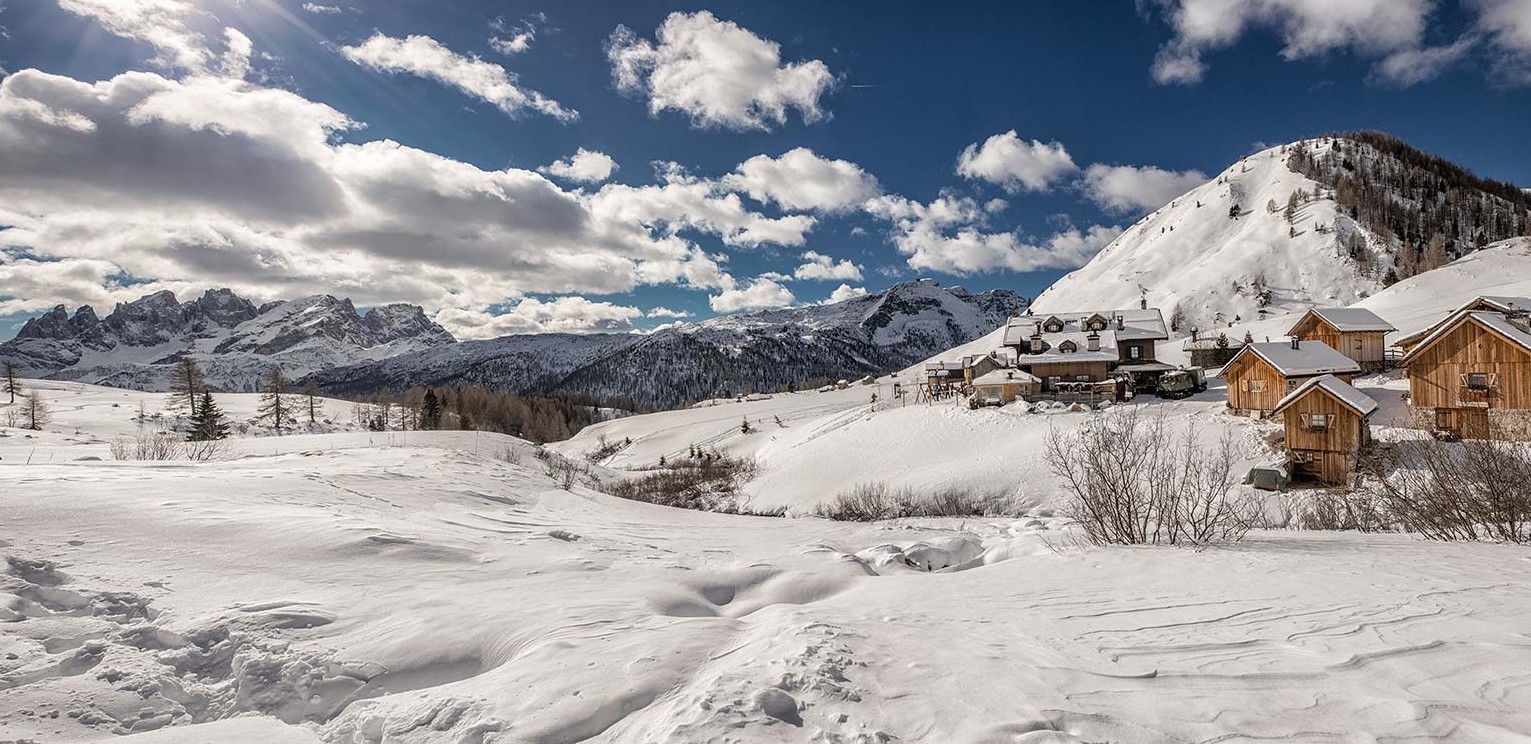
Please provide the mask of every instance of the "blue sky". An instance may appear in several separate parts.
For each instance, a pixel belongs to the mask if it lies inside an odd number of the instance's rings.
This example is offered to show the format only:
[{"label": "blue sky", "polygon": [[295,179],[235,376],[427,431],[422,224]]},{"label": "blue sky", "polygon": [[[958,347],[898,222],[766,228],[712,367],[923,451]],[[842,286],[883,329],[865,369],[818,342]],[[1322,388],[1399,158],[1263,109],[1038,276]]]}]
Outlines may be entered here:
[{"label": "blue sky", "polygon": [[869,3],[290,2],[279,0],[6,0],[0,12],[0,225],[0,338],[25,317],[59,302],[98,308],[163,287],[184,296],[221,285],[262,300],[326,291],[365,303],[418,302],[461,337],[544,330],[629,330],[754,308],[825,301],[924,275],[977,290],[1003,286],[1033,296],[1146,212],[1261,146],[1355,128],[1379,128],[1490,177],[1531,185],[1531,0],[1288,0],[969,4]]}]

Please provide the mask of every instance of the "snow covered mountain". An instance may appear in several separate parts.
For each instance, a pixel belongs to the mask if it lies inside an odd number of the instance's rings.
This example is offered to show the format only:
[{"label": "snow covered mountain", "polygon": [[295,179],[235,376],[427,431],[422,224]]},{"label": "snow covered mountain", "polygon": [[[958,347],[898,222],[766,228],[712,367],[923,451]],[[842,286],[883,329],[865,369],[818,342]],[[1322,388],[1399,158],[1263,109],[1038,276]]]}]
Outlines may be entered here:
[{"label": "snow covered mountain", "polygon": [[1304,310],[1315,305],[1346,306],[1371,295],[1393,281],[1437,267],[1498,240],[1523,234],[1531,222],[1531,200],[1512,186],[1479,179],[1455,165],[1427,155],[1382,134],[1362,133],[1344,138],[1319,138],[1270,148],[1241,159],[1211,181],[1192,190],[1138,221],[1083,267],[1060,279],[1036,299],[1037,311],[1133,306],[1144,296],[1182,333],[1194,326],[1206,329]]},{"label": "snow covered mountain", "polygon": [[322,369],[452,344],[451,334],[425,316],[420,307],[403,304],[382,306],[360,315],[350,301],[325,295],[271,303],[258,307],[227,289],[216,289],[184,303],[166,290],[118,306],[103,319],[89,306],[82,306],[71,316],[63,305],[27,322],[14,339],[0,344],[0,360],[12,362],[24,376],[78,381],[149,390],[165,390],[170,365],[188,353],[202,363],[211,385],[228,390],[252,390],[269,367],[279,364],[290,377],[300,377]]},{"label": "snow covered mountain", "polygon": [[986,334],[1026,308],[1028,300],[1005,289],[973,294],[959,287],[945,288],[930,280],[918,280],[838,303],[734,315],[664,329],[648,335],[530,335],[469,342],[321,372],[312,377],[326,391],[342,394],[470,382],[509,392],[583,394],[604,398],[628,398],[640,406],[669,407],[704,398],[891,371]]}]

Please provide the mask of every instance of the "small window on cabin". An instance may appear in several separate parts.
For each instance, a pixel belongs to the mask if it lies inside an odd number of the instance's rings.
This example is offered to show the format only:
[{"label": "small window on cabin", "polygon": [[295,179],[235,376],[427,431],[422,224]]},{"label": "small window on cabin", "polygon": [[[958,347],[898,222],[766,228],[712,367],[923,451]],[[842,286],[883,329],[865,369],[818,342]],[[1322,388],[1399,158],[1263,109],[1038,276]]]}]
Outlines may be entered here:
[{"label": "small window on cabin", "polygon": [[1298,388],[1303,381],[1297,380],[1289,380],[1291,379],[1285,381],[1285,391],[1289,393]]},{"label": "small window on cabin", "polygon": [[1050,320],[1044,326],[1046,331],[1052,333],[1062,332],[1063,328],[1063,324],[1060,321],[1054,320]]},{"label": "small window on cabin", "polygon": [[1130,346],[1129,349],[1129,357],[1135,360],[1141,358],[1141,348],[1137,346]]},{"label": "small window on cabin", "polygon": [[1076,352],[1078,347],[1073,341],[1066,341],[1058,346],[1060,353],[1067,353]]},{"label": "small window on cabin", "polygon": [[1469,373],[1465,375],[1466,379],[1466,387],[1472,390],[1481,391],[1487,391],[1491,386],[1491,376],[1487,373]]},{"label": "small window on cabin", "polygon": [[1245,388],[1247,392],[1258,393],[1266,391],[1266,382],[1263,380],[1245,380]]},{"label": "small window on cabin", "polygon": [[1089,329],[1098,331],[1105,329],[1106,323],[1102,320],[1096,319],[1089,322]]},{"label": "small window on cabin", "polygon": [[1303,414],[1305,428],[1312,430],[1325,430],[1329,428],[1330,422],[1330,417],[1326,414]]},{"label": "small window on cabin", "polygon": [[1082,374],[1080,375],[1076,375],[1076,381],[1081,382],[1090,382],[1091,380],[1090,376]]}]

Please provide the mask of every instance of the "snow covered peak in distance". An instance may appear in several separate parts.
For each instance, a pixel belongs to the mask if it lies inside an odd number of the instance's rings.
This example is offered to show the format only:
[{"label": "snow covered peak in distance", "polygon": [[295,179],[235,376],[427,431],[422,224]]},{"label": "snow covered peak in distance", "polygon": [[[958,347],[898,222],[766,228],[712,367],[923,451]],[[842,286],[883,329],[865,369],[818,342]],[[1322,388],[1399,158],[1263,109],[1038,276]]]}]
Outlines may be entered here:
[{"label": "snow covered peak in distance", "polygon": [[170,365],[187,353],[202,362],[212,385],[229,390],[252,390],[260,375],[273,364],[280,364],[289,376],[297,377],[330,367],[453,343],[453,337],[413,305],[387,305],[360,315],[350,301],[322,295],[256,306],[227,289],[215,289],[183,304],[170,291],[160,291],[117,306],[103,319],[89,306],[82,306],[71,316],[62,304],[26,323],[14,339],[0,344],[0,360],[12,362],[26,376],[74,380],[151,390],[164,389]]},{"label": "snow covered peak in distance", "polygon": [[1191,327],[1210,329],[1323,306],[1349,306],[1391,283],[1437,267],[1495,241],[1523,234],[1531,222],[1531,196],[1510,185],[1481,179],[1444,160],[1430,156],[1384,134],[1365,132],[1342,137],[1311,139],[1263,150],[1240,160],[1214,178],[1139,220],[1083,267],[1062,278],[1035,300],[1036,312],[1083,307],[1132,307],[1142,299],[1163,310],[1174,331],[1187,333]]}]

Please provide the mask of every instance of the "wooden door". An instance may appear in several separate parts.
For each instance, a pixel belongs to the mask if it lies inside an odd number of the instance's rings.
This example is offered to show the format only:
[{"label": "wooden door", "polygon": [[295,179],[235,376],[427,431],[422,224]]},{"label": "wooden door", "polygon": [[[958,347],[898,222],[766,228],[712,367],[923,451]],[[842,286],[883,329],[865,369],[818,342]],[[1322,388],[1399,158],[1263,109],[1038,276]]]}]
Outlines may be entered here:
[{"label": "wooden door", "polygon": [[1488,410],[1483,408],[1464,408],[1457,411],[1458,434],[1465,439],[1488,439],[1490,431],[1489,426]]}]

